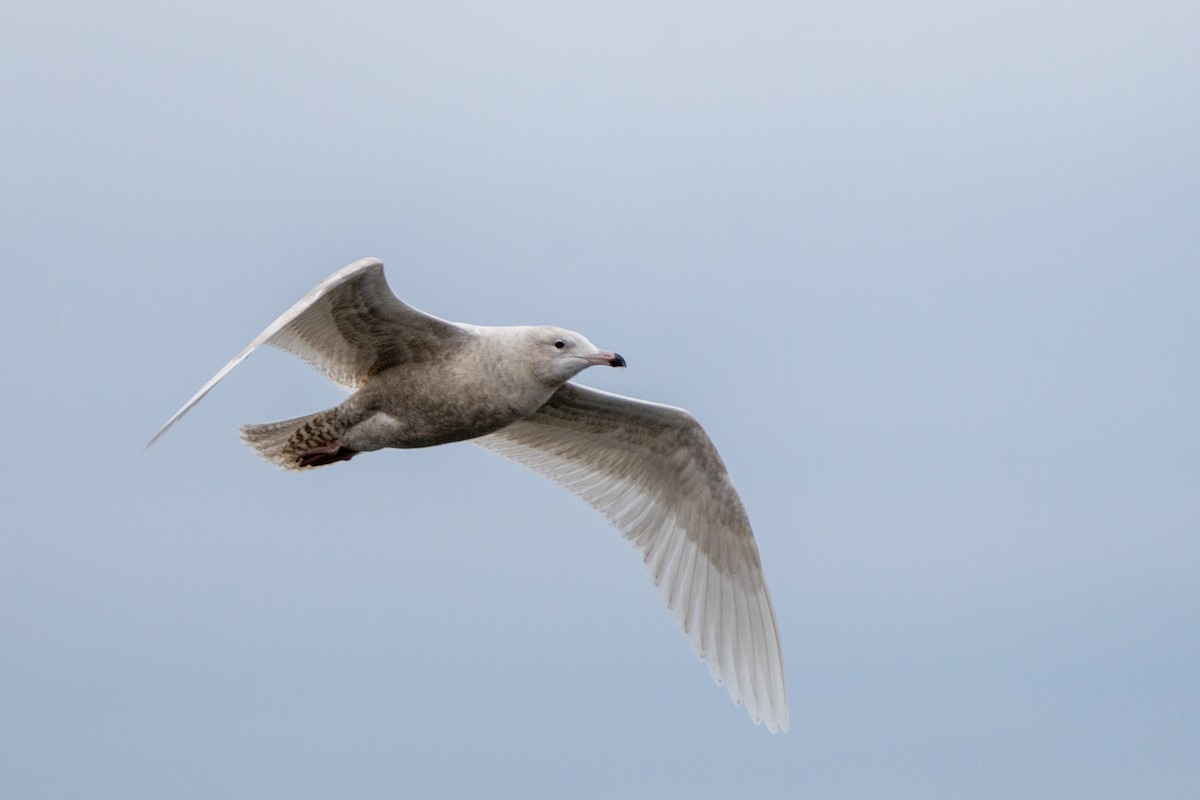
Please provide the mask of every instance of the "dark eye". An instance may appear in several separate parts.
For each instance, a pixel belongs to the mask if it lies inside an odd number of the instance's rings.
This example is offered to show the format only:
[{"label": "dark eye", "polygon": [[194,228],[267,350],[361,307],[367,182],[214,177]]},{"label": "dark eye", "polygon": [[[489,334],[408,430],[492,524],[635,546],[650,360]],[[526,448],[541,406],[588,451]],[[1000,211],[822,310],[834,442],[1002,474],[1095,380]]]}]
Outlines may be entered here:
[{"label": "dark eye", "polygon": [[560,339],[554,342],[554,346],[559,349],[565,348],[565,342]]}]

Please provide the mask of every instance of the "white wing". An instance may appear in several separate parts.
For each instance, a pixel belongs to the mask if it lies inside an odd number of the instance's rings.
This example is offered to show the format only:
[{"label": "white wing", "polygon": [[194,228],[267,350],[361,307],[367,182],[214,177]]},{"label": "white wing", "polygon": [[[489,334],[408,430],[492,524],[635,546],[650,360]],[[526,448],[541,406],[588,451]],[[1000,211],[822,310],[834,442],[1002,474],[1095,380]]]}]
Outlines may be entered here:
[{"label": "white wing", "polygon": [[698,422],[685,410],[628,398],[567,383],[534,415],[473,442],[524,464],[574,491],[613,522],[641,552],[653,581],[718,684],[725,684],[735,705],[744,702],[751,717],[773,731],[788,728],[786,692],[779,638],[751,528],[742,504],[713,445]]},{"label": "white wing", "polygon": [[353,390],[367,377],[397,363],[431,359],[451,345],[454,339],[471,337],[464,328],[412,308],[397,298],[389,289],[384,278],[382,261],[367,257],[346,266],[315,287],[271,324],[219,371],[181,408],[174,414],[145,446],[150,447],[207,394],[217,383],[261,345],[268,344],[300,357],[344,389]]}]

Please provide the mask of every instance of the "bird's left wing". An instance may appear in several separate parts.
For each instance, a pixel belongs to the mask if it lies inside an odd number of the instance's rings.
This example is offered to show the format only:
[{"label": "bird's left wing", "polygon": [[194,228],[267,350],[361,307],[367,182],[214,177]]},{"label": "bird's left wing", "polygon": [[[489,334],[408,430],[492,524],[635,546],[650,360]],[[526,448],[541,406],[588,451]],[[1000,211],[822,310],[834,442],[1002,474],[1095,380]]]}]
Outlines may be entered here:
[{"label": "bird's left wing", "polygon": [[343,388],[354,390],[367,377],[397,363],[428,359],[471,336],[463,327],[412,308],[394,295],[385,281],[382,262],[374,258],[365,258],[346,266],[320,283],[274,321],[209,380],[190,400],[171,417],[145,446],[150,447],[207,394],[216,384],[260,346],[267,344],[286,351],[302,359]]},{"label": "bird's left wing", "polygon": [[701,426],[688,412],[567,383],[535,415],[472,441],[526,465],[572,490],[608,517],[641,552],[651,578],[717,683],[725,685],[735,704],[744,703],[755,722],[764,722],[771,731],[788,726],[786,691],[778,633],[749,520],[717,452]]}]

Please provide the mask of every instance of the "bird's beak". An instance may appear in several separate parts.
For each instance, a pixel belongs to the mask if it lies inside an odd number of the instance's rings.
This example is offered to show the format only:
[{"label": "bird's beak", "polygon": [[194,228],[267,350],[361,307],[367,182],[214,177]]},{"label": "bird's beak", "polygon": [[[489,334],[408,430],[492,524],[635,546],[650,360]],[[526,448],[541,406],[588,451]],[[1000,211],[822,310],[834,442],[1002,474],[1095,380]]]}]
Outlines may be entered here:
[{"label": "bird's beak", "polygon": [[626,360],[620,354],[612,352],[600,351],[595,354],[587,358],[588,363],[594,365],[602,365],[614,367],[626,367]]}]

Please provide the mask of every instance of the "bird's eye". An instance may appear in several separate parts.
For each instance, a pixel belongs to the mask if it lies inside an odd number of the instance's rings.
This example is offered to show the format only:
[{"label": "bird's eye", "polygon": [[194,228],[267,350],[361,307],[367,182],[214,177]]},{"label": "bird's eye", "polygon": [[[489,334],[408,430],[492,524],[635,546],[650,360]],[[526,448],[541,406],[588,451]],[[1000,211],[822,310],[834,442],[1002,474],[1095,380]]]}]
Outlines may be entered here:
[{"label": "bird's eye", "polygon": [[554,342],[554,346],[559,349],[565,348],[565,342],[560,339]]}]

